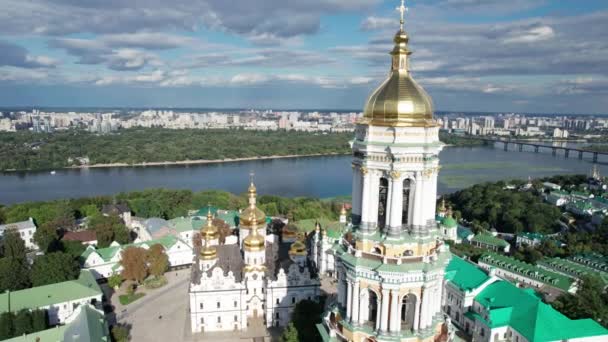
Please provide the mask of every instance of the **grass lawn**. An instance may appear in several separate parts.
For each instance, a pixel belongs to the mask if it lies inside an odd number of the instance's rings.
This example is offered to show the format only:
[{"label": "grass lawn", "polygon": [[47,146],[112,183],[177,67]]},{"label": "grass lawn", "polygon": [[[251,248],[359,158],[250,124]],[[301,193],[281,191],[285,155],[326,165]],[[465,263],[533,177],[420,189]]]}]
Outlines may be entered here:
[{"label": "grass lawn", "polygon": [[127,305],[145,296],[145,293],[134,293],[136,294],[128,295],[130,294],[120,295],[119,298],[119,302],[123,305]]}]

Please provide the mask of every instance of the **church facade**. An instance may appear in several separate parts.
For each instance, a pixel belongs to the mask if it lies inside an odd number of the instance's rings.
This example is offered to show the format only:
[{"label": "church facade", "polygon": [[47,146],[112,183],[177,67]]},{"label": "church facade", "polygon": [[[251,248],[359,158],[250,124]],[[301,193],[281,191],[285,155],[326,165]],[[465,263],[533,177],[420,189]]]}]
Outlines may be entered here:
[{"label": "church facade", "polygon": [[189,292],[191,328],[193,333],[243,330],[254,325],[267,327],[288,325],[294,307],[300,300],[318,300],[320,283],[315,268],[309,260],[306,245],[300,240],[266,233],[266,216],[256,205],[256,189],[252,181],[249,190],[249,206],[239,214],[239,238],[220,241],[218,229],[213,226],[213,217],[208,217],[206,225],[201,229],[200,236],[201,246],[196,247]]}]

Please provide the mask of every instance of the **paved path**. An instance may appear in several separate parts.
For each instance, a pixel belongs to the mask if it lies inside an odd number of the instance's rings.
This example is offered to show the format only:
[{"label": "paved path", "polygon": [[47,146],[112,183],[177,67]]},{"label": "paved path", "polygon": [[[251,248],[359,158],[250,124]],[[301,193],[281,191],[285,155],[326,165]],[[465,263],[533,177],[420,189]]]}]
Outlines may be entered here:
[{"label": "paved path", "polygon": [[200,341],[231,342],[270,341],[269,335],[264,327],[241,332],[209,333],[192,335],[190,326],[189,307],[189,298],[188,294],[190,270],[181,270],[176,277],[175,272],[168,275],[169,284],[159,289],[147,291],[146,296],[127,306],[123,306],[118,303],[117,296],[113,296],[112,300],[119,323],[131,325],[131,341],[140,342],[166,341],[171,342],[196,342]]}]

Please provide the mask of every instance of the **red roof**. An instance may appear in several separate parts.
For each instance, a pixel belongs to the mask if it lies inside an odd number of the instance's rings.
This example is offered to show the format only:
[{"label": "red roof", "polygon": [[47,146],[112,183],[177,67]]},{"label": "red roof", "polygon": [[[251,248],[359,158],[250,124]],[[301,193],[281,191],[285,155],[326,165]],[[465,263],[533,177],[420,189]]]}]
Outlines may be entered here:
[{"label": "red roof", "polygon": [[75,241],[88,242],[95,241],[97,240],[95,231],[91,230],[85,230],[83,231],[73,232],[69,232],[65,233],[62,239],[62,240],[71,241]]}]

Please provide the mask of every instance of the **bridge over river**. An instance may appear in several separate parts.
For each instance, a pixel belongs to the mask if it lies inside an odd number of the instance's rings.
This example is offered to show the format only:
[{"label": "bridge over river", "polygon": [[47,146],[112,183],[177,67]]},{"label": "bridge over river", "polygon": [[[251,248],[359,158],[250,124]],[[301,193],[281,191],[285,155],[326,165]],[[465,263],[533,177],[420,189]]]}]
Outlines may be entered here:
[{"label": "bridge over river", "polygon": [[555,157],[558,153],[562,155],[566,158],[569,158],[573,154],[578,156],[578,159],[583,159],[585,154],[592,156],[593,163],[598,163],[598,156],[608,156],[608,152],[601,152],[582,149],[580,148],[564,146],[556,146],[546,145],[541,143],[528,141],[482,137],[465,137],[463,138],[474,140],[479,140],[483,141],[487,144],[497,145],[503,144],[504,151],[509,151],[509,145],[516,146],[518,151],[523,152],[525,147],[532,147],[535,153],[538,153],[542,150],[550,150]]}]

